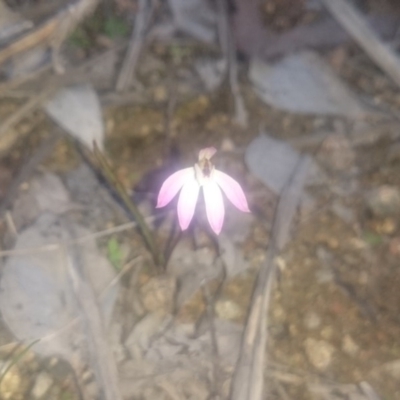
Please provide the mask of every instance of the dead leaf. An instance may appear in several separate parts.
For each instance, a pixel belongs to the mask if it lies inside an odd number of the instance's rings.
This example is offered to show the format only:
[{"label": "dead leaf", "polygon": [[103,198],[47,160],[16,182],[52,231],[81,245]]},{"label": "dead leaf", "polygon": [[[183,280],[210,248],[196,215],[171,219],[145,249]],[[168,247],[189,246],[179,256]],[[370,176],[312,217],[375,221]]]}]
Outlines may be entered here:
[{"label": "dead leaf", "polygon": [[104,124],[100,102],[97,94],[90,84],[84,84],[61,89],[56,94],[44,107],[45,110],[49,116],[72,136],[81,142],[91,150],[93,147],[94,140],[101,150],[104,144]]}]

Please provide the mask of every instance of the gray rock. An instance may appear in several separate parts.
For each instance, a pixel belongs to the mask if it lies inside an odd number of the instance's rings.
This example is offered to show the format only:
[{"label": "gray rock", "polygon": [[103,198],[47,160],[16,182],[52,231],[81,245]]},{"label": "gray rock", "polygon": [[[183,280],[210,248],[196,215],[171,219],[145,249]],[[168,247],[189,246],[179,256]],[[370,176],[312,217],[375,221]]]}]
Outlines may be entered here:
[{"label": "gray rock", "polygon": [[79,320],[73,324],[70,322],[80,315],[75,293],[66,268],[66,263],[73,258],[70,249],[59,244],[73,240],[72,235],[67,226],[71,227],[79,237],[87,237],[86,243],[80,243],[77,247],[86,276],[99,300],[106,326],[109,322],[119,289],[118,284],[109,287],[109,283],[115,278],[115,272],[108,260],[100,253],[95,241],[90,238],[92,232],[62,216],[46,213],[41,215],[34,224],[20,233],[13,249],[24,254],[9,257],[2,266],[2,275],[0,283],[0,307],[3,319],[9,328],[19,340],[30,342],[52,336],[50,340],[41,340],[33,346],[33,350],[44,356],[60,355],[70,360],[73,354],[80,349],[85,352],[83,327]]},{"label": "gray rock", "polygon": [[256,59],[251,60],[250,66],[249,77],[258,96],[266,103],[276,108],[299,114],[332,115],[342,115],[356,118],[365,114],[364,107],[358,99],[340,80],[334,72],[315,52],[302,52],[289,55],[272,65]]}]

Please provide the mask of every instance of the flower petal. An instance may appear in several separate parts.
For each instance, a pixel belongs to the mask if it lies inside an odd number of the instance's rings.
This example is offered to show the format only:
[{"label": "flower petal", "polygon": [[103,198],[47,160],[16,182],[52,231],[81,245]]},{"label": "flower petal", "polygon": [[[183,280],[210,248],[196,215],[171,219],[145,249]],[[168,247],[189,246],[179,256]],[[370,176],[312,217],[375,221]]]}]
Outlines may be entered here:
[{"label": "flower petal", "polygon": [[188,179],[183,186],[179,197],[177,209],[178,213],[178,218],[180,226],[182,230],[186,230],[188,227],[193,217],[198,197],[200,186],[197,181],[194,177]]},{"label": "flower petal", "polygon": [[239,183],[232,178],[228,175],[218,170],[214,170],[213,174],[213,178],[215,182],[219,185],[229,200],[240,210],[244,212],[250,212],[246,198],[244,193]]},{"label": "flower petal", "polygon": [[210,160],[217,151],[214,147],[210,147],[200,150],[199,155],[199,160],[205,159]]},{"label": "flower petal", "polygon": [[221,191],[217,183],[212,180],[208,180],[203,186],[203,189],[206,209],[207,217],[211,227],[214,232],[218,235],[222,228],[225,213],[223,199]]},{"label": "flower petal", "polygon": [[167,178],[164,182],[161,188],[159,193],[156,207],[158,208],[166,206],[176,195],[185,183],[186,181],[190,181],[194,176],[194,168],[186,168],[176,172]]}]

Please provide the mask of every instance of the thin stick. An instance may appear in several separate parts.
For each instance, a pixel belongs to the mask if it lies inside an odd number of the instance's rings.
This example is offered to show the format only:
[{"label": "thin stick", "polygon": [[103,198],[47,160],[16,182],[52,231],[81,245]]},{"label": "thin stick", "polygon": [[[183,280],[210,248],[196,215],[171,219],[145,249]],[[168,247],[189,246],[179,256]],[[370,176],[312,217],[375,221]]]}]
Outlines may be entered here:
[{"label": "thin stick", "polygon": [[11,57],[20,53],[28,50],[40,44],[49,40],[49,38],[54,32],[60,22],[60,21],[63,16],[62,12],[51,19],[47,21],[32,31],[29,32],[25,35],[0,50],[0,65],[5,61]]},{"label": "thin stick", "polygon": [[390,47],[381,42],[375,33],[371,30],[362,14],[349,3],[344,0],[321,0],[324,5],[332,14],[342,26],[364,50],[371,58],[387,75],[391,77],[396,84],[400,87],[400,61]]},{"label": "thin stick", "polygon": [[206,311],[205,313],[207,317],[211,342],[211,349],[212,353],[211,355],[213,366],[213,373],[212,392],[213,398],[220,398],[221,378],[221,370],[219,360],[219,350],[215,325],[215,317],[214,313],[215,301],[215,296],[211,296],[207,283],[204,283],[202,286],[203,296],[206,307]]},{"label": "thin stick", "polygon": [[226,0],[218,0],[219,17],[218,30],[220,45],[222,52],[228,63],[228,77],[232,95],[234,100],[235,116],[235,120],[242,126],[247,126],[248,120],[248,114],[243,100],[238,82],[238,72],[236,58],[236,50],[233,42],[231,29],[228,21],[228,17]]},{"label": "thin stick", "polygon": [[289,228],[299,201],[310,161],[305,155],[300,161],[294,172],[291,180],[283,190],[277,209],[271,233],[271,243],[267,251],[266,259],[261,268],[256,283],[245,329],[243,336],[239,358],[231,386],[230,400],[261,400],[263,396],[265,352],[267,336],[267,320],[268,310],[276,268],[275,257],[288,241],[289,235]]},{"label": "thin stick", "polygon": [[117,79],[116,88],[117,92],[128,90],[132,81],[135,68],[143,46],[144,40],[144,36],[153,7],[149,10],[148,0],[139,0],[139,9],[136,17],[129,47],[121,68],[120,73]]},{"label": "thin stick", "polygon": [[[104,323],[98,306],[96,297],[92,287],[86,276],[85,267],[81,255],[74,246],[65,247],[63,256],[65,260],[66,269],[73,289],[80,307],[79,308],[84,328],[85,328],[87,337],[87,346],[90,360],[95,372],[97,383],[101,389],[104,400],[122,400],[118,382],[118,373],[116,363],[106,338]],[[71,237],[75,237],[76,233],[72,225],[65,221],[65,228],[69,232]]]},{"label": "thin stick", "polygon": [[[91,240],[96,239],[116,233],[121,232],[138,227],[136,222],[130,222],[111,228],[107,229],[91,234],[79,237],[70,241],[68,241],[65,243],[69,245],[76,244],[83,244]],[[13,256],[24,256],[30,254],[45,252],[56,251],[60,250],[60,246],[59,243],[52,244],[36,247],[22,249],[16,250],[4,250],[0,251],[0,258],[4,257]],[[154,220],[153,216],[145,218],[145,222],[150,222]]]},{"label": "thin stick", "polygon": [[16,111],[3,121],[0,126],[0,136],[4,134],[17,124],[22,119],[26,117],[30,113],[39,108],[59,89],[67,85],[89,80],[91,78],[87,74],[86,70],[97,63],[100,63],[103,58],[108,56],[110,52],[120,51],[126,44],[124,43],[120,45],[88,60],[76,67],[71,69],[67,74],[60,76],[56,76],[52,73],[42,86],[43,88],[41,92],[29,99]]},{"label": "thin stick", "polygon": [[4,48],[0,49],[0,65],[10,57],[28,50],[42,43],[46,43],[51,44],[55,53],[57,53],[62,43],[73,29],[78,25],[80,21],[93,11],[99,0],[81,0],[73,4],[66,7],[56,15],[25,35]]},{"label": "thin stick", "polygon": [[35,79],[42,75],[42,74],[47,73],[51,70],[51,65],[52,64],[48,63],[37,69],[22,76],[18,76],[12,80],[8,80],[3,83],[0,83],[0,96],[5,97],[8,95],[7,92],[12,90],[17,87]]}]

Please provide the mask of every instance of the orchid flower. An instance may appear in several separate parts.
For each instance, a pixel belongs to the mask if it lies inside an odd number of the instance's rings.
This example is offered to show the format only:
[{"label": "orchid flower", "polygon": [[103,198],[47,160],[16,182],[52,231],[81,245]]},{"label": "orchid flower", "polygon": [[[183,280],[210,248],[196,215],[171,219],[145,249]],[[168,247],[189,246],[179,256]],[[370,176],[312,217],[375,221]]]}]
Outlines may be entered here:
[{"label": "orchid flower", "polygon": [[177,171],[166,179],[161,188],[158,197],[157,208],[166,206],[180,191],[177,208],[179,224],[182,230],[187,229],[193,217],[200,190],[202,187],[204,196],[207,217],[213,231],[217,234],[221,232],[225,214],[225,208],[221,188],[229,200],[240,210],[244,212],[250,212],[245,195],[239,183],[226,174],[216,169],[209,159],[217,152],[215,148],[211,147],[203,149],[199,153],[198,161],[194,166]]}]

